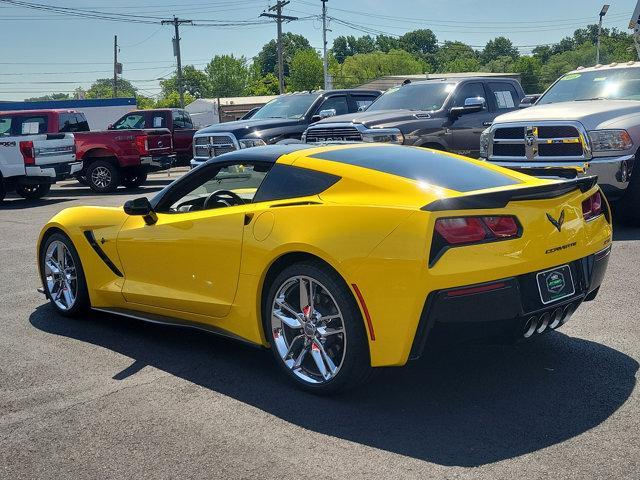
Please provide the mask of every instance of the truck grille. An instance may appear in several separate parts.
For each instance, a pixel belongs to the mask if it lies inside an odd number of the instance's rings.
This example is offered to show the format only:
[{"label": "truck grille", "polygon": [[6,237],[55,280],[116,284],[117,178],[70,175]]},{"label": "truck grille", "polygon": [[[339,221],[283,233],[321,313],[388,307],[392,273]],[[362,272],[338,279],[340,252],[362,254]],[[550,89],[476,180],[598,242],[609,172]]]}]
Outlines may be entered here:
[{"label": "truck grille", "polygon": [[215,135],[213,136],[200,136],[195,138],[194,143],[194,157],[199,158],[207,158],[214,157],[236,150],[235,142],[231,135]]},{"label": "truck grille", "polygon": [[543,124],[537,125],[533,123],[520,125],[497,126],[493,131],[489,155],[489,159],[504,160],[520,160],[525,159],[530,161],[541,160],[548,160],[585,159],[585,139],[577,126],[562,124]]},{"label": "truck grille", "polygon": [[309,128],[306,133],[306,142],[338,141],[358,142],[362,140],[362,136],[356,127],[346,126],[348,127],[329,127],[323,128],[319,127],[315,128]]}]

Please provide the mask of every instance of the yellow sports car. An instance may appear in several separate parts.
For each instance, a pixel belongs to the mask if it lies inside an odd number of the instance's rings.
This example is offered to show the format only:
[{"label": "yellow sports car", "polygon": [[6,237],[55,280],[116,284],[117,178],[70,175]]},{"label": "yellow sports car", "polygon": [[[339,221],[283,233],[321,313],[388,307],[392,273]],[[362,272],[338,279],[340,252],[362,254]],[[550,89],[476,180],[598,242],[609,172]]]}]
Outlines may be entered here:
[{"label": "yellow sports car", "polygon": [[606,270],[612,237],[611,212],[593,177],[561,181],[542,180],[464,157],[417,147],[363,144],[323,146],[293,145],[267,146],[235,151],[212,159],[166,187],[152,199],[140,198],[126,202],[124,208],[80,207],[63,210],[44,226],[38,242],[39,267],[45,293],[56,310],[64,315],[78,315],[90,309],[150,321],[204,329],[271,349],[279,366],[297,384],[311,391],[330,392],[360,383],[375,366],[401,366],[438,342],[485,339],[510,341],[529,338],[561,326],[583,301],[595,298]]}]

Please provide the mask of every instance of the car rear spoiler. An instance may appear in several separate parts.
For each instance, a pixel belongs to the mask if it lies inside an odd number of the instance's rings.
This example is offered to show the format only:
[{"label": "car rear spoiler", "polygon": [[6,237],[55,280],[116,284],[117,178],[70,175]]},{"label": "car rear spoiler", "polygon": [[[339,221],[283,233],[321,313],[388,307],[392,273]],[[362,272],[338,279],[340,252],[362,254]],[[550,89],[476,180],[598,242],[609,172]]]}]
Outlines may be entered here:
[{"label": "car rear spoiler", "polygon": [[511,201],[545,199],[559,197],[577,189],[584,193],[597,184],[597,176],[588,176],[544,185],[465,195],[436,200],[422,207],[421,210],[428,211],[464,210],[503,208]]}]

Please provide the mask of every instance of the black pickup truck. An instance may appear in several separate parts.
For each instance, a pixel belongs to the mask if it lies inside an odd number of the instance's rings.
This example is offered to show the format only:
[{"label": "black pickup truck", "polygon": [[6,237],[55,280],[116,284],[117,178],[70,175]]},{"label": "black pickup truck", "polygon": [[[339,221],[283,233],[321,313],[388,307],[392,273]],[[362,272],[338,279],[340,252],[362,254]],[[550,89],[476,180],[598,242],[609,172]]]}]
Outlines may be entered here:
[{"label": "black pickup truck", "polygon": [[303,133],[309,124],[328,117],[356,112],[369,106],[382,93],[377,90],[353,90],[336,90],[305,92],[286,94],[279,96],[257,110],[250,119],[210,125],[196,132],[193,141],[193,158],[190,166],[195,167],[210,158],[238,149],[277,143],[299,142]]},{"label": "black pickup truck", "polygon": [[327,118],[310,125],[303,135],[303,141],[309,143],[340,142],[384,142],[427,147],[478,158],[479,154],[479,142],[482,131],[490,125],[496,116],[518,108],[521,100],[526,96],[518,80],[506,78],[484,77],[441,79],[408,82],[388,90],[363,112]]}]

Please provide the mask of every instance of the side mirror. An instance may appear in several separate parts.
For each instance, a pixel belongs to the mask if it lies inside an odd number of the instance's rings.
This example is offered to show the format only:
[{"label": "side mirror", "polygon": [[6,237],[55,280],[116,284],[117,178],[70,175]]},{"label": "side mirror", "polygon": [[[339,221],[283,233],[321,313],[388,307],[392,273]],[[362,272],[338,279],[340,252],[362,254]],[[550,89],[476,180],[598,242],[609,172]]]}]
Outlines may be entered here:
[{"label": "side mirror", "polygon": [[313,115],[313,116],[311,120],[314,122],[327,118],[334,116],[337,114],[336,109],[331,108],[333,109],[327,109],[321,110],[317,113],[319,114]]},{"label": "side mirror", "polygon": [[136,216],[143,216],[146,224],[151,226],[157,222],[157,216],[152,207],[149,201],[146,197],[141,197],[125,202],[124,207],[124,211],[127,215]]},{"label": "side mirror", "polygon": [[112,130],[113,128],[113,124],[108,124],[107,129],[108,130]]},{"label": "side mirror", "polygon": [[539,99],[541,95],[537,94],[535,95],[528,95],[524,97],[521,101],[519,105],[519,108],[526,108],[531,106]]},{"label": "side mirror", "polygon": [[464,106],[456,107],[452,107],[450,110],[450,114],[452,118],[456,118],[462,115],[479,112],[483,110],[486,103],[485,98],[481,97],[471,97],[466,99],[465,98]]}]

